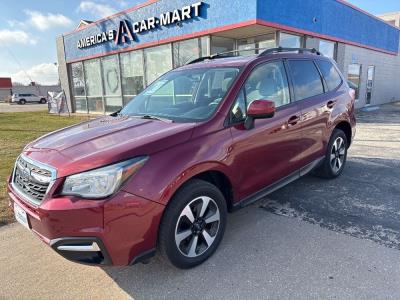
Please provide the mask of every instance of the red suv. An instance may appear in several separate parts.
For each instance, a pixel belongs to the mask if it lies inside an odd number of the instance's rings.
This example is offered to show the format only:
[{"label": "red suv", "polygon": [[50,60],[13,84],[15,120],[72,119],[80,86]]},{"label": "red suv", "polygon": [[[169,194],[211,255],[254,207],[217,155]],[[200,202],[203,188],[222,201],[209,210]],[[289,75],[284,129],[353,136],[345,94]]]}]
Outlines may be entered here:
[{"label": "red suv", "polygon": [[354,91],[350,89],[334,62],[314,50],[274,48],[255,56],[241,57],[222,54],[198,59],[184,66],[166,73],[153,83],[119,112],[48,134],[27,145],[17,160],[8,187],[12,205],[17,220],[36,234],[62,256],[76,262],[100,265],[129,265],[140,261],[144,262],[154,255],[156,248],[174,265],[180,268],[189,268],[204,262],[217,248],[224,234],[227,212],[248,205],[313,170],[326,178],[335,178],[341,174],[345,165],[347,150],[355,134]]}]

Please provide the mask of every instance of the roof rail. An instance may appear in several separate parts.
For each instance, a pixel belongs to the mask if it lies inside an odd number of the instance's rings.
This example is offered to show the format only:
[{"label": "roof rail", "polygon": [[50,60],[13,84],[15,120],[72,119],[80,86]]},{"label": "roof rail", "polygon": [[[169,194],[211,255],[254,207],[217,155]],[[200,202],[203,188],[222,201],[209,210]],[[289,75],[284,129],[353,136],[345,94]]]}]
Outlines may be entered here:
[{"label": "roof rail", "polygon": [[259,56],[262,56],[275,53],[288,52],[293,52],[304,53],[306,52],[318,55],[322,55],[319,51],[314,48],[311,49],[307,48],[292,48],[279,47],[275,48],[271,48],[266,50],[259,54]]},{"label": "roof rail", "polygon": [[190,61],[185,64],[188,65],[204,61],[205,60],[210,60],[214,59],[223,58],[234,56],[233,54],[239,52],[251,51],[256,50],[260,50],[269,49],[267,48],[252,48],[248,49],[240,49],[229,51],[216,53],[209,56],[206,56],[195,59]]},{"label": "roof rail", "polygon": [[310,49],[306,48],[290,48],[278,47],[276,48],[259,48],[243,49],[239,49],[230,51],[222,52],[207,56],[197,58],[186,63],[185,65],[188,65],[193,64],[207,60],[209,60],[234,56],[233,54],[239,52],[251,51],[256,50],[265,50],[259,54],[258,55],[258,56],[262,56],[275,53],[286,52],[294,52],[303,53],[307,52],[312,53],[318,55],[322,55],[321,53],[314,48]]}]

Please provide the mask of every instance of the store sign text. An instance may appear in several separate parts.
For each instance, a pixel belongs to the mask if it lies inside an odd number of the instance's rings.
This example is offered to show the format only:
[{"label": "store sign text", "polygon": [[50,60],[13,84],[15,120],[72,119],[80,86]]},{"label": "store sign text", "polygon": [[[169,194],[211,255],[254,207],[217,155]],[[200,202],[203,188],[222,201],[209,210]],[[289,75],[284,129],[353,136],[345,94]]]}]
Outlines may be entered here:
[{"label": "store sign text", "polygon": [[160,14],[160,17],[151,17],[141,21],[133,22],[126,20],[122,20],[119,25],[118,30],[110,30],[106,31],[80,39],[77,44],[77,48],[81,49],[100,44],[111,41],[113,41],[118,44],[136,41],[136,34],[143,33],[147,31],[174,24],[178,24],[196,17],[200,17],[200,9],[204,2],[198,2],[191,5],[185,6],[180,9]]}]

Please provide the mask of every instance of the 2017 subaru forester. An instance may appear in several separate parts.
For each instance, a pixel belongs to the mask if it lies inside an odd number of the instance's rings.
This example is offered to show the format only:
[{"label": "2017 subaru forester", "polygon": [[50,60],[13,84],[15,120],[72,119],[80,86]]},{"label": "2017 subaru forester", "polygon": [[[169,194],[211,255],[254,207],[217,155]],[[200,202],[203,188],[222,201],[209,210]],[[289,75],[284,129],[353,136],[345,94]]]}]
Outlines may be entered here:
[{"label": "2017 subaru forester", "polygon": [[149,259],[157,249],[177,267],[190,268],[203,262],[216,250],[223,236],[228,212],[257,200],[312,170],[325,177],[332,178],[339,176],[345,166],[347,150],[355,134],[354,91],[350,89],[334,62],[314,50],[275,48],[251,57],[229,57],[225,54],[202,58],[165,74],[153,83],[119,112],[48,134],[27,145],[17,160],[8,184],[9,195],[17,220],[35,233],[61,255],[76,262],[95,264],[127,265]]}]

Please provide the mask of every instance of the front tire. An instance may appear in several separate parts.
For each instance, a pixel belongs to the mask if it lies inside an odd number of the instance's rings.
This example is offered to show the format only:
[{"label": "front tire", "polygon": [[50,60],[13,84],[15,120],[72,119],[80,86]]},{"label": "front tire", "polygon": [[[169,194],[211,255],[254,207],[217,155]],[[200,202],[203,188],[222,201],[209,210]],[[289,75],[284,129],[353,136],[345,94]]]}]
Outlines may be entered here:
[{"label": "front tire", "polygon": [[346,135],[343,131],[339,129],[335,129],[333,132],[328,145],[325,157],[320,167],[314,172],[319,176],[325,178],[332,179],[340,176],[344,169],[346,162],[347,158],[348,142]]},{"label": "front tire", "polygon": [[26,104],[26,100],[24,99],[20,99],[18,103],[21,105],[25,105]]},{"label": "front tire", "polygon": [[165,212],[160,226],[159,239],[159,247],[162,256],[167,259],[175,266],[179,268],[186,269],[194,267],[202,263],[210,257],[216,250],[224,234],[226,223],[227,209],[226,202],[223,195],[219,189],[210,183],[202,180],[194,179],[185,184],[176,194],[168,205]]}]

